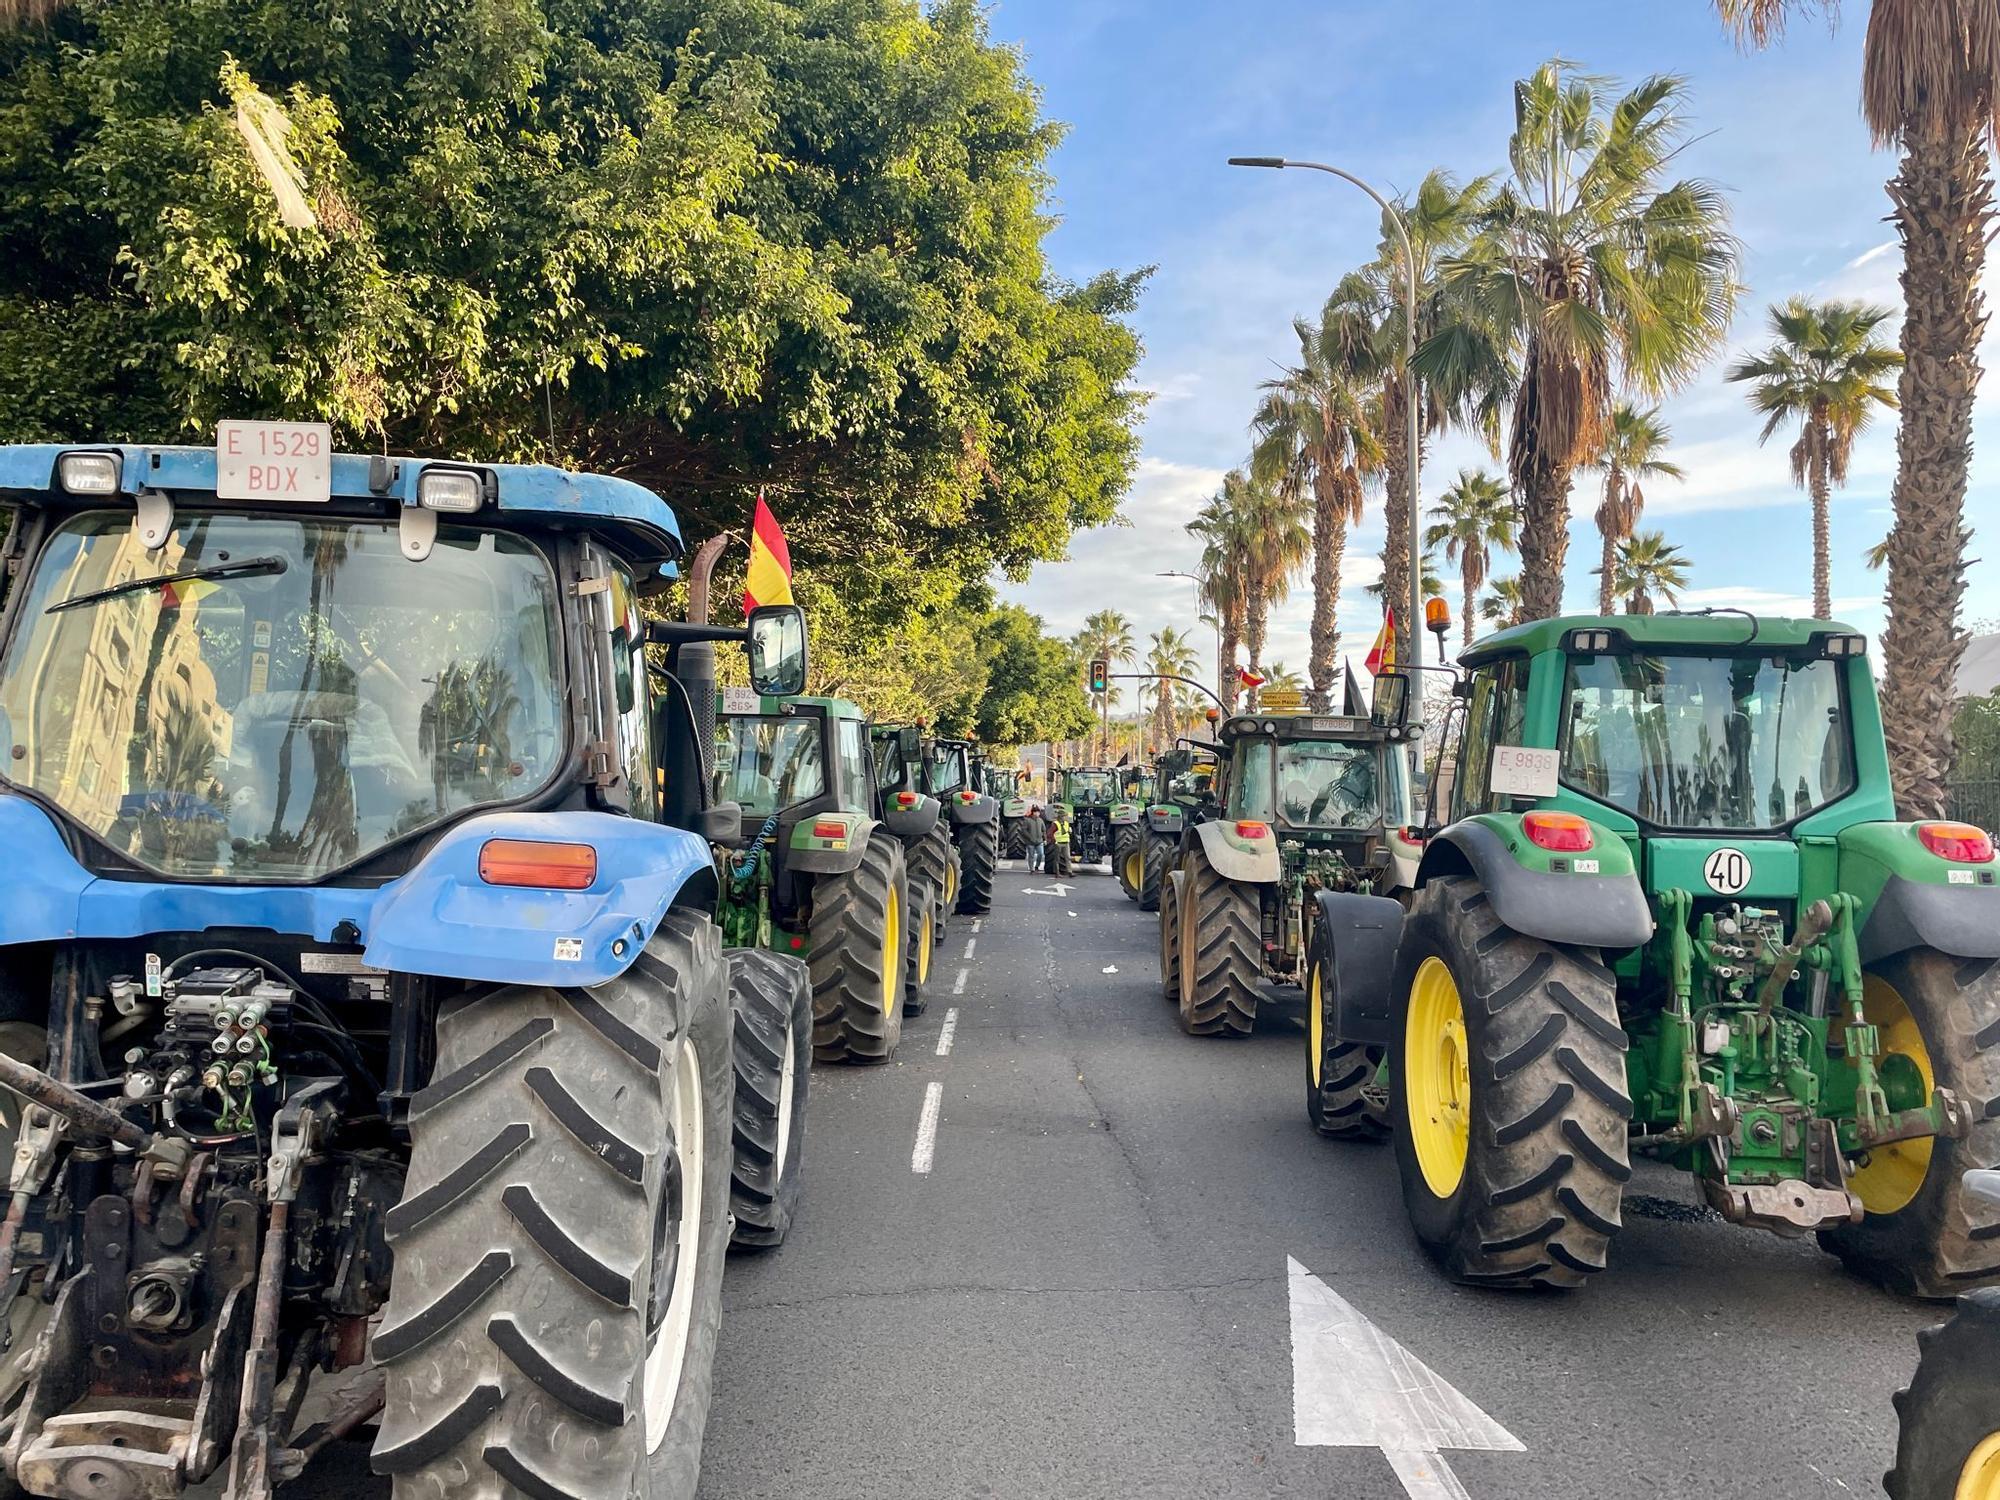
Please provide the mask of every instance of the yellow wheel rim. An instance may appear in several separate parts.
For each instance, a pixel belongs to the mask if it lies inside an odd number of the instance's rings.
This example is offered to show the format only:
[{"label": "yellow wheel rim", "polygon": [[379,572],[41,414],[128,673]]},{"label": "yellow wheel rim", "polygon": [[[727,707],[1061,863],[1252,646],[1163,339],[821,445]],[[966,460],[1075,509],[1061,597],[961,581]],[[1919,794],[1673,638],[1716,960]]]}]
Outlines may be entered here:
[{"label": "yellow wheel rim", "polygon": [[933,916],[927,911],[922,917],[918,936],[917,979],[919,989],[927,984],[933,955],[934,939]]},{"label": "yellow wheel rim", "polygon": [[893,1014],[900,989],[900,968],[903,951],[901,896],[897,888],[891,884],[886,900],[881,963],[883,994],[883,1012],[885,1017]]},{"label": "yellow wheel rim", "polygon": [[[1853,1174],[1849,1183],[1869,1214],[1891,1215],[1907,1206],[1921,1190],[1931,1163],[1934,1139],[1924,1136],[1872,1149],[1868,1164]],[[1926,1103],[1936,1083],[1932,1063],[1916,1019],[1895,987],[1874,973],[1864,976],[1863,1007],[1865,1020],[1879,1028],[1883,1056],[1901,1054],[1916,1064],[1923,1081]],[[2000,1500],[2000,1489],[1993,1490],[1991,1500]],[[1996,1461],[1995,1473],[2000,1475],[2000,1461]]]},{"label": "yellow wheel rim", "polygon": [[1310,1078],[1315,1089],[1320,1085],[1321,1079],[1323,1040],[1322,985],[1320,967],[1316,964],[1310,968],[1308,990],[1308,1033]]},{"label": "yellow wheel rim", "polygon": [[1954,1500],[2000,1500],[2000,1432],[1995,1432],[1975,1447],[1962,1470],[1954,1495]]},{"label": "yellow wheel rim", "polygon": [[1143,855],[1135,850],[1126,857],[1124,872],[1127,885],[1134,889],[1140,888],[1143,880]]},{"label": "yellow wheel rim", "polygon": [[1468,1046],[1461,999],[1450,969],[1439,957],[1428,957],[1418,969],[1410,992],[1406,1022],[1404,1068],[1411,1140],[1425,1182],[1437,1199],[1451,1198],[1463,1180],[1470,1140],[1471,1094]]},{"label": "yellow wheel rim", "polygon": [[945,875],[945,900],[948,905],[955,901],[958,891],[959,872],[956,865],[947,860]]}]

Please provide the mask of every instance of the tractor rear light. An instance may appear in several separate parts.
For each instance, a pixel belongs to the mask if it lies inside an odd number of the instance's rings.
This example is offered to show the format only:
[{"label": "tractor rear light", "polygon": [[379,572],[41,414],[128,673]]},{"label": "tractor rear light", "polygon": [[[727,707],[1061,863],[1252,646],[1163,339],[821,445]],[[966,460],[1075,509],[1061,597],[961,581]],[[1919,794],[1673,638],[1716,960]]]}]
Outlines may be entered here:
[{"label": "tractor rear light", "polygon": [[60,455],[58,462],[58,477],[62,487],[68,494],[96,496],[117,494],[119,485],[121,458],[119,454],[98,452],[73,452]]},{"label": "tractor rear light", "polygon": [[1421,829],[1415,825],[1401,826],[1396,830],[1397,836],[1404,843],[1421,846],[1425,843],[1425,838]]},{"label": "tractor rear light", "polygon": [[1932,854],[1953,862],[1977,864],[1992,863],[1995,858],[1994,844],[1986,832],[1972,825],[1954,822],[1921,823],[1917,830],[1920,841]]},{"label": "tractor rear light", "polygon": [[904,808],[910,808],[916,806],[919,795],[911,791],[902,791],[897,793],[895,799],[898,806]]},{"label": "tractor rear light", "polygon": [[1269,827],[1265,822],[1241,820],[1235,826],[1238,837],[1249,840],[1260,840],[1269,837]]},{"label": "tractor rear light", "polygon": [[531,840],[497,839],[487,841],[481,848],[478,866],[481,879],[491,885],[576,890],[586,889],[596,881],[597,853],[592,845]]},{"label": "tractor rear light", "polygon": [[847,837],[849,830],[844,822],[836,820],[820,820],[813,824],[812,837],[819,839],[841,839]]},{"label": "tractor rear light", "polygon": [[969,790],[959,792],[958,798],[961,803],[970,804],[976,801],[978,794]]},{"label": "tractor rear light", "polygon": [[1565,812],[1536,811],[1525,814],[1522,821],[1523,830],[1532,843],[1545,850],[1561,853],[1585,852],[1593,848],[1593,838],[1587,821],[1577,814]]}]

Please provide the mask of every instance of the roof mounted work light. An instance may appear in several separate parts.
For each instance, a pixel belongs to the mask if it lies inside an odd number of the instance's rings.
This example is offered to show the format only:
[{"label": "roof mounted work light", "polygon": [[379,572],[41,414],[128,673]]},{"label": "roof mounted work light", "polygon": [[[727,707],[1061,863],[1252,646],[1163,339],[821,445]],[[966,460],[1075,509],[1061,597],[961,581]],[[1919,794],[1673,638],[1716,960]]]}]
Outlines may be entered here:
[{"label": "roof mounted work light", "polygon": [[424,508],[441,512],[462,514],[476,512],[483,506],[486,496],[486,476],[478,469],[435,466],[427,466],[417,479],[417,503]]},{"label": "roof mounted work light", "polygon": [[121,474],[121,455],[116,452],[67,452],[58,456],[58,481],[68,494],[83,496],[105,496],[118,494]]}]

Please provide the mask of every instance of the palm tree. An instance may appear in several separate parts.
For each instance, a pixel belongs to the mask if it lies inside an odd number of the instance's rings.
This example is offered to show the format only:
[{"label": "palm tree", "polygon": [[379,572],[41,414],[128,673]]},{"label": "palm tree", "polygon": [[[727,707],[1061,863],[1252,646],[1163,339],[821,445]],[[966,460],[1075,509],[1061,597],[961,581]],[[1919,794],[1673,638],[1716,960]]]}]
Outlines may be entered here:
[{"label": "palm tree", "polygon": [[1242,520],[1221,491],[1207,501],[1186,529],[1204,542],[1199,568],[1201,600],[1213,610],[1218,629],[1217,692],[1229,711],[1234,712],[1239,688],[1237,653],[1246,626],[1248,551]]},{"label": "palm tree", "polygon": [[1512,401],[1509,476],[1521,503],[1522,590],[1527,618],[1544,618],[1561,612],[1573,471],[1601,454],[1617,388],[1656,398],[1690,380],[1726,336],[1737,292],[1738,251],[1721,194],[1705,181],[1664,179],[1685,136],[1686,86],[1679,78],[1654,76],[1614,99],[1611,80],[1581,74],[1557,59],[1516,85],[1509,174],[1477,240],[1440,268],[1457,316],[1426,341],[1418,371],[1453,383],[1502,361],[1520,371]]},{"label": "palm tree", "polygon": [[1521,623],[1520,608],[1520,585],[1517,577],[1509,576],[1490,580],[1488,591],[1479,601],[1480,619],[1493,623],[1502,628]]},{"label": "palm tree", "polygon": [[1867,426],[1876,406],[1895,407],[1897,395],[1879,378],[1902,365],[1902,356],[1875,333],[1893,314],[1887,307],[1795,297],[1770,309],[1769,321],[1776,340],[1764,353],[1734,363],[1726,376],[1731,382],[1753,381],[1751,405],[1767,418],[1759,440],[1765,443],[1784,422],[1798,420],[1800,433],[1790,452],[1793,482],[1811,493],[1813,516],[1813,609],[1815,618],[1830,619],[1830,489],[1845,484],[1855,436]]},{"label": "palm tree", "polygon": [[1622,400],[1613,408],[1602,448],[1594,462],[1605,471],[1603,493],[1594,519],[1601,538],[1599,614],[1608,615],[1615,611],[1611,580],[1616,546],[1634,532],[1645,505],[1641,480],[1657,477],[1685,478],[1682,468],[1655,456],[1670,442],[1670,430],[1660,418],[1658,406],[1641,410]]},{"label": "palm tree", "polygon": [[1264,394],[1253,420],[1255,439],[1251,469],[1253,478],[1293,497],[1310,492],[1313,504],[1313,604],[1309,667],[1316,704],[1323,708],[1333,688],[1337,658],[1340,579],[1348,529],[1362,519],[1364,476],[1382,465],[1381,445],[1370,421],[1370,403],[1363,385],[1372,372],[1361,352],[1363,329],[1331,298],[1317,327],[1300,318],[1293,323],[1299,346],[1299,363],[1262,386]]},{"label": "palm tree", "polygon": [[1461,469],[1457,479],[1430,512],[1439,519],[1425,531],[1426,549],[1444,544],[1446,562],[1460,566],[1463,646],[1471,646],[1474,632],[1473,615],[1475,598],[1487,575],[1493,549],[1511,551],[1514,545],[1515,513],[1512,500],[1501,480],[1485,471]]},{"label": "palm tree", "polygon": [[1268,691],[1273,689],[1289,692],[1302,692],[1306,684],[1297,671],[1288,667],[1280,661],[1274,661],[1268,669],[1267,680],[1263,686],[1263,690]]},{"label": "palm tree", "polygon": [[[1307,510],[1300,497],[1275,486],[1258,484],[1237,470],[1225,476],[1223,499],[1236,513],[1243,528],[1246,567],[1244,645],[1252,672],[1260,672],[1269,608],[1287,599],[1293,576],[1312,551],[1312,538],[1306,523]],[[1251,689],[1250,706],[1255,708],[1256,690]]]},{"label": "palm tree", "polygon": [[[1088,616],[1074,643],[1081,659],[1104,658],[1114,669],[1122,665],[1130,665],[1138,659],[1130,619],[1116,610],[1100,610]],[[1100,722],[1098,743],[1099,759],[1108,751],[1110,736],[1109,712],[1119,695],[1117,689],[1107,682],[1105,693],[1093,695]]]},{"label": "palm tree", "polygon": [[1666,543],[1663,532],[1637,532],[1620,544],[1613,565],[1614,593],[1627,599],[1626,614],[1649,615],[1654,612],[1651,596],[1656,592],[1669,606],[1678,603],[1678,592],[1686,587],[1689,561],[1678,547]]},{"label": "palm tree", "polygon": [[1196,650],[1187,634],[1172,627],[1166,627],[1152,636],[1143,669],[1154,678],[1147,686],[1153,703],[1151,729],[1155,748],[1163,749],[1171,745],[1180,721],[1180,687],[1169,678],[1190,676],[1197,662]]},{"label": "palm tree", "polygon": [[[1408,598],[1411,547],[1407,432],[1410,377],[1403,367],[1407,272],[1402,240],[1385,214],[1375,260],[1341,281],[1327,307],[1342,314],[1350,341],[1348,357],[1360,380],[1375,388],[1373,424],[1381,439],[1386,492],[1384,575],[1388,597],[1398,601],[1397,651],[1406,659],[1414,623],[1401,619],[1400,603]],[[1488,175],[1463,183],[1442,169],[1428,172],[1414,194],[1396,201],[1416,264],[1418,301],[1417,338],[1420,345],[1439,329],[1443,320],[1440,267],[1472,240],[1493,202],[1493,179]],[[1422,373],[1420,442],[1451,424],[1484,427],[1512,383],[1503,361]]]},{"label": "palm tree", "polygon": [[[1878,145],[1899,147],[1903,157],[1888,190],[1903,251],[1900,404],[1897,474],[1892,493],[1882,709],[1898,806],[1909,819],[1943,815],[1952,756],[1953,683],[1967,637],[1957,628],[1964,589],[1964,509],[1979,366],[1976,350],[1987,325],[1980,283],[1994,220],[1990,141],[2000,129],[2000,8],[1981,0],[1876,0],[1863,46],[1862,109]],[[1778,36],[1789,13],[1823,9],[1818,0],[1716,0],[1723,18],[1742,39],[1761,47]]]}]

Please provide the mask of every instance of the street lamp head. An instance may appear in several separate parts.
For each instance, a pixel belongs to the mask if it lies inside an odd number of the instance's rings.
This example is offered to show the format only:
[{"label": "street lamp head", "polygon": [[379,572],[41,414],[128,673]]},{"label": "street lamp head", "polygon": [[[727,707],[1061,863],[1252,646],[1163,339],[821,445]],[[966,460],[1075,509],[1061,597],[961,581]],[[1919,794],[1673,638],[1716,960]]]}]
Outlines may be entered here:
[{"label": "street lamp head", "polygon": [[1281,157],[1233,157],[1228,159],[1228,164],[1233,166],[1262,168],[1283,169],[1287,164],[1286,159]]}]

